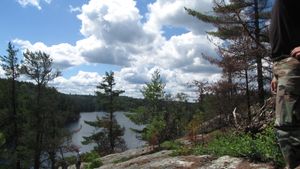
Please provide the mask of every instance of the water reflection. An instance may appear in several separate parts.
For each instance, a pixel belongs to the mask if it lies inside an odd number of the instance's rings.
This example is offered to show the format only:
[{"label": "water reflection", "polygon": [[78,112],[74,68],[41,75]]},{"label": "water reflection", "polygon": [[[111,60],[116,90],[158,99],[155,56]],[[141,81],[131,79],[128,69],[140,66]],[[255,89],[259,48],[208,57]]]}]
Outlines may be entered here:
[{"label": "water reflection", "polygon": [[[104,116],[106,114],[103,112],[91,112],[89,113],[81,113],[80,116],[81,116],[78,122],[73,123],[68,126],[68,129],[72,131],[80,129],[79,131],[74,133],[72,136],[72,143],[77,146],[79,147],[81,152],[88,152],[92,150],[95,145],[91,144],[87,145],[82,145],[81,143],[83,140],[83,136],[89,136],[95,132],[96,132],[95,128],[84,123],[84,121],[95,121],[97,116],[101,117],[100,118]],[[131,149],[141,147],[146,144],[145,143],[145,142],[140,140],[135,137],[138,135],[129,128],[137,129],[141,129],[144,127],[142,126],[134,124],[130,119],[129,119],[125,116],[124,112],[115,112],[114,114],[116,118],[116,119],[120,126],[125,128],[124,135],[123,137],[126,143],[128,149]]]}]

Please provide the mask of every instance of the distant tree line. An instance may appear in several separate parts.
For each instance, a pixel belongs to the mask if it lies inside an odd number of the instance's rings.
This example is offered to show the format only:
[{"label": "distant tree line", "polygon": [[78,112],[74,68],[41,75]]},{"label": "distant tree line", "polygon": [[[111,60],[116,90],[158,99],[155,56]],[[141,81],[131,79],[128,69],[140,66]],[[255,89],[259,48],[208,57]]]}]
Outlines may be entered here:
[{"label": "distant tree line", "polygon": [[[96,92],[98,105],[107,113],[103,118],[97,117],[96,121],[88,121],[84,122],[98,130],[90,136],[84,138],[83,144],[89,144],[93,143],[96,144],[94,151],[100,155],[105,155],[122,151],[127,148],[122,137],[124,133],[124,129],[121,128],[117,122],[114,115],[116,111],[125,108],[123,105],[128,104],[126,107],[130,107],[130,111],[126,114],[131,120],[137,124],[142,124],[146,127],[141,131],[133,130],[140,134],[140,138],[146,141],[151,145],[160,145],[163,141],[176,139],[186,134],[189,129],[187,126],[193,118],[194,114],[195,114],[196,104],[188,102],[188,96],[183,93],[179,93],[173,96],[165,92],[165,84],[161,78],[160,73],[157,69],[153,74],[150,82],[145,84],[145,85],[141,91],[144,97],[143,99],[136,99],[128,98],[119,95],[125,91],[115,89],[114,72],[107,72],[102,81],[97,86],[97,90]],[[131,104],[130,101],[134,101]]]},{"label": "distant tree line", "polygon": [[[66,123],[79,119],[79,112],[90,111],[95,111],[95,105],[93,105],[92,98],[88,98],[81,96],[68,95],[59,93],[55,88],[48,86],[48,82],[61,74],[57,71],[53,70],[52,65],[52,60],[49,55],[41,51],[35,52],[27,51],[23,53],[24,59],[19,61],[17,55],[18,50],[9,42],[7,50],[7,55],[0,55],[2,69],[5,71],[6,79],[0,79],[0,168],[16,168],[16,169],[33,167],[36,169],[42,168],[48,161],[47,166],[54,168],[58,159],[57,155],[59,151],[66,148],[62,146],[70,137],[70,133],[65,128]],[[20,75],[27,76],[33,83],[17,81]]]},{"label": "distant tree line", "polygon": [[[113,74],[113,72],[107,73],[105,79],[98,87],[98,92],[94,95],[79,95],[59,93],[55,88],[48,85],[49,82],[60,75],[60,72],[53,69],[51,56],[41,51],[33,52],[26,50],[23,54],[24,59],[20,61],[17,56],[18,50],[10,43],[8,42],[7,55],[0,55],[1,62],[1,67],[5,72],[6,78],[0,80],[0,168],[28,168],[32,167],[36,169],[41,168],[54,168],[65,157],[57,155],[69,151],[77,151],[75,147],[69,143],[72,133],[65,128],[67,124],[79,120],[81,112],[105,111],[109,114],[103,119],[98,119],[98,123],[90,122],[85,122],[89,125],[100,128],[105,128],[102,132],[95,136],[87,137],[85,143],[88,144],[94,141],[96,137],[100,146],[97,146],[99,154],[103,155],[122,150],[126,148],[124,141],[121,137],[123,134],[123,129],[117,123],[114,116],[115,110],[124,111],[130,111],[136,108],[143,103],[143,99],[137,99],[118,95],[124,92],[113,89],[115,84]],[[19,81],[19,75],[26,76],[30,82]]]},{"label": "distant tree line", "polygon": [[[232,113],[234,109],[249,123],[251,123],[253,113],[251,107],[257,104],[261,106],[269,93],[265,89],[271,78],[271,72],[269,56],[268,29],[268,22],[270,15],[269,0],[213,0],[213,14],[202,13],[185,7],[188,14],[193,16],[204,22],[212,24],[218,29],[207,34],[222,39],[225,43],[219,44],[212,39],[210,41],[216,45],[218,57],[202,54],[206,60],[222,69],[222,77],[219,81],[212,83],[206,81],[194,80],[189,86],[194,87],[198,97],[195,103],[189,103],[189,96],[183,93],[172,95],[166,92],[165,85],[158,69],[153,73],[151,81],[145,84],[141,91],[144,99],[136,99],[120,96],[124,91],[115,89],[114,72],[107,72],[97,87],[96,96],[67,95],[59,93],[55,89],[48,86],[48,82],[61,74],[52,69],[52,60],[49,55],[43,52],[36,52],[26,51],[22,62],[18,61],[16,55],[18,51],[9,42],[7,51],[8,55],[1,56],[2,67],[6,75],[6,80],[0,80],[0,162],[8,168],[27,168],[32,165],[35,169],[41,168],[44,160],[50,160],[54,169],[57,153],[70,133],[63,129],[66,122],[78,118],[79,112],[100,110],[106,112],[105,116],[94,121],[89,121],[85,123],[100,130],[85,138],[84,144],[96,143],[95,151],[101,155],[121,151],[126,148],[122,137],[124,130],[118,125],[114,116],[117,110],[128,111],[127,115],[134,123],[146,125],[144,129],[136,132],[151,145],[160,145],[163,141],[175,139],[188,134],[192,138],[201,131],[202,124],[210,119],[219,118],[219,127],[232,125]],[[21,73],[36,83],[35,84],[16,81]]]}]

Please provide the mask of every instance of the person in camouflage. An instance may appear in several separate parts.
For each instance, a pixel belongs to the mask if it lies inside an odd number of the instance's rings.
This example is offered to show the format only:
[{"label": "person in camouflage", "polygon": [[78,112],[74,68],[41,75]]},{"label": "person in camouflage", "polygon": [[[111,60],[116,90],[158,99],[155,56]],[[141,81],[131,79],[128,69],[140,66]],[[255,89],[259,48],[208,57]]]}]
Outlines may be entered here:
[{"label": "person in camouflage", "polygon": [[273,80],[277,81],[276,108],[276,116],[275,123],[277,138],[282,152],[287,163],[290,168],[300,167],[300,102],[299,98],[300,94],[300,64],[299,60],[294,57],[289,57],[274,63],[273,68],[275,79]]},{"label": "person in camouflage", "polygon": [[273,93],[276,93],[276,107],[275,112],[276,116],[275,123],[276,131],[278,142],[285,160],[287,164],[287,168],[290,169],[300,168],[300,24],[299,20],[300,2],[299,0],[276,0],[273,7],[271,24],[270,29],[270,41],[272,50],[273,70],[274,77],[271,83],[271,89]]}]

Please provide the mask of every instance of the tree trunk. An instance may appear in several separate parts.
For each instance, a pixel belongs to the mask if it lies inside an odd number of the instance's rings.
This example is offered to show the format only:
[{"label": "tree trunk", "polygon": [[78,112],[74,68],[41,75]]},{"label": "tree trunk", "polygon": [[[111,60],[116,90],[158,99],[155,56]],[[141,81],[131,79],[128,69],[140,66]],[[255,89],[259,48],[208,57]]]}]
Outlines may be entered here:
[{"label": "tree trunk", "polygon": [[51,163],[51,169],[57,169],[55,167],[56,161],[55,156],[55,152],[49,152],[49,156]]},{"label": "tree trunk", "polygon": [[38,89],[37,94],[37,109],[35,110],[36,112],[37,121],[36,136],[36,141],[34,157],[34,169],[39,169],[40,167],[40,161],[41,149],[41,145],[40,145],[42,137],[41,139],[41,123],[42,125],[40,114],[40,106],[41,90],[41,84],[37,84]]},{"label": "tree trunk", "polygon": [[109,128],[109,132],[110,146],[110,153],[113,153],[114,151],[114,145],[113,130],[113,114],[114,113],[110,112],[110,119],[109,126],[110,124]]},{"label": "tree trunk", "polygon": [[[109,125],[110,124],[109,128],[109,132],[110,146],[110,153],[113,153],[114,151],[114,146],[115,148],[114,143],[113,128],[113,111],[111,107],[110,114],[110,121]],[[113,98],[112,97],[114,96],[110,96],[110,106],[112,107],[113,102]]]},{"label": "tree trunk", "polygon": [[247,106],[248,118],[248,122],[250,125],[252,117],[251,115],[250,104],[250,100],[249,85],[248,73],[247,69],[245,69],[245,73],[246,87],[246,92]]},{"label": "tree trunk", "polygon": [[34,158],[34,169],[40,169],[40,151],[41,153],[39,146],[40,148],[39,143],[40,137],[38,133],[37,132],[36,140],[37,144],[35,149]]},{"label": "tree trunk", "polygon": [[[263,76],[262,63],[262,59],[261,54],[257,54],[256,58],[257,70],[257,80],[258,88],[259,104],[262,106],[264,103],[264,97]],[[255,20],[255,30],[256,46],[257,50],[259,48],[260,36],[259,17],[258,0],[254,0],[254,4]]]},{"label": "tree trunk", "polygon": [[13,111],[13,117],[14,133],[14,150],[16,154],[16,169],[20,169],[21,167],[20,165],[19,154],[18,150],[17,150],[19,142],[18,140],[19,140],[18,123],[17,110],[16,112],[17,107],[16,102],[16,82],[14,74],[15,74],[14,69],[13,70],[12,85],[12,89],[11,103]]}]

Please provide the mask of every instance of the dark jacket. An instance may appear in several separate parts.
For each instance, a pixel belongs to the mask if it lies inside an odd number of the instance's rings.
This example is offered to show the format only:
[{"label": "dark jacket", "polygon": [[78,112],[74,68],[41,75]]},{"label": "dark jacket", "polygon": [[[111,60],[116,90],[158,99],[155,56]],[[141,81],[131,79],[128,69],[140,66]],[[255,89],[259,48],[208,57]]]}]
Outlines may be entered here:
[{"label": "dark jacket", "polygon": [[276,0],[274,6],[273,6],[271,22],[270,33],[270,38],[272,57],[271,55],[273,61],[279,60],[283,58],[283,56],[289,55],[290,53],[295,47],[300,46],[300,0]]}]

